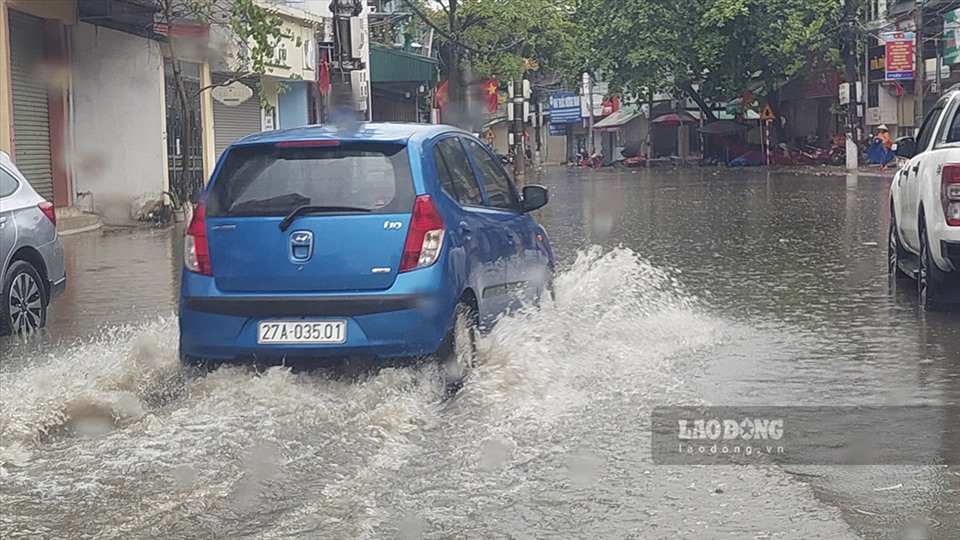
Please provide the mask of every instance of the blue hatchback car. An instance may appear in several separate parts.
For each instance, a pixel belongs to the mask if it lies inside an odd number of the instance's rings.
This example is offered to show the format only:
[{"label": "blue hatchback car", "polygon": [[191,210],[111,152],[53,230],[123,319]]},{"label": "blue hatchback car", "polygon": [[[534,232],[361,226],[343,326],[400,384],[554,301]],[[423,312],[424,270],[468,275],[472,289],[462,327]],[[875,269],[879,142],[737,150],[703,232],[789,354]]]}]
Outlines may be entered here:
[{"label": "blue hatchback car", "polygon": [[367,123],[348,133],[327,125],[253,134],[233,144],[224,153],[186,231],[179,317],[181,358],[187,363],[276,361],[354,356],[383,358],[433,356],[450,359],[473,347],[476,330],[487,331],[501,314],[552,293],[553,258],[546,233],[529,213],[547,204],[547,190],[539,185],[527,185],[520,194],[499,160],[478,138],[450,126]]}]

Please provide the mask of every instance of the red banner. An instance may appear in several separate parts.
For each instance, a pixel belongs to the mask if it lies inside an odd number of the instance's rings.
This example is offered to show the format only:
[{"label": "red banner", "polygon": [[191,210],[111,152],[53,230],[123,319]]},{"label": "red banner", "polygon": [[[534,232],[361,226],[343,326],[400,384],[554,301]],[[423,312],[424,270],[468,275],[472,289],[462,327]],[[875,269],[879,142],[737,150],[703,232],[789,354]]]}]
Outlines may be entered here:
[{"label": "red banner", "polygon": [[184,39],[190,39],[204,41],[208,40],[209,36],[209,26],[197,24],[177,24],[169,25],[165,23],[154,23],[153,28],[154,34]]}]

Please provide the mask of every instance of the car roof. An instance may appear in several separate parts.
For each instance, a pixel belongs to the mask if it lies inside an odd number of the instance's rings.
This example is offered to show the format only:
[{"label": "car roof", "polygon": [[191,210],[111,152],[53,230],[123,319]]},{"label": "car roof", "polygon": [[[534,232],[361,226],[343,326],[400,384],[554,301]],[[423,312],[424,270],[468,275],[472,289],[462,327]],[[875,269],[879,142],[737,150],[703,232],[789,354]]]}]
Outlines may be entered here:
[{"label": "car roof", "polygon": [[421,142],[444,133],[468,133],[453,126],[438,124],[426,124],[391,122],[362,122],[354,129],[343,128],[330,124],[309,125],[301,127],[267,131],[253,134],[236,141],[232,146],[241,146],[276,143],[287,141],[319,141],[323,140],[392,142],[399,143]]}]

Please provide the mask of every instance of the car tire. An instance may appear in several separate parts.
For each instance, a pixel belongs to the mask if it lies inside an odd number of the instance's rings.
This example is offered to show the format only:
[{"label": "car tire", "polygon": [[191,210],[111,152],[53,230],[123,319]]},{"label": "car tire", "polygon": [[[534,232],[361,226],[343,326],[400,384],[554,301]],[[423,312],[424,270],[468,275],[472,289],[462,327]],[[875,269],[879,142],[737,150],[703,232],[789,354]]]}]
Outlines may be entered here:
[{"label": "car tire", "polygon": [[888,240],[888,272],[891,277],[897,279],[904,280],[912,278],[899,268],[899,262],[908,256],[901,244],[897,230],[895,214],[891,210]]},{"label": "car tire", "polygon": [[555,302],[557,298],[556,294],[555,285],[555,269],[551,266],[548,268],[547,279],[545,286],[545,290],[547,295],[551,302]]},{"label": "car tire", "polygon": [[26,261],[17,260],[9,267],[2,285],[2,303],[0,303],[0,334],[28,335],[39,330],[45,326],[47,315],[47,302],[46,291],[39,273],[33,265]]},{"label": "car tire", "polygon": [[940,309],[941,286],[944,282],[944,274],[933,262],[929,247],[929,242],[922,215],[919,228],[920,234],[920,252],[919,271],[917,280],[919,300],[922,309],[926,311],[936,311]]},{"label": "car tire", "polygon": [[451,329],[438,352],[440,373],[446,397],[452,397],[461,389],[471,370],[476,366],[479,319],[477,311],[469,302],[461,301],[455,308]]}]

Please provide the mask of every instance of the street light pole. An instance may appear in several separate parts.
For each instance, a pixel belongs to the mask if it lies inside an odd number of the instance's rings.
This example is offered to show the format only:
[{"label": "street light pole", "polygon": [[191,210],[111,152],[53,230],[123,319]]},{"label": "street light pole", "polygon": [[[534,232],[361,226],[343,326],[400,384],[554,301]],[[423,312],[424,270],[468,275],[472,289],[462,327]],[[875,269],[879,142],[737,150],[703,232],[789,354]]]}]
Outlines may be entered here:
[{"label": "street light pole", "polygon": [[920,128],[924,118],[923,110],[925,69],[923,51],[923,9],[921,0],[917,0],[914,14],[915,30],[915,63],[914,90],[914,128],[915,132]]}]

